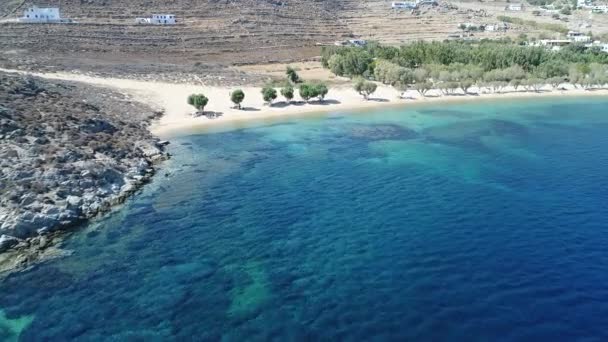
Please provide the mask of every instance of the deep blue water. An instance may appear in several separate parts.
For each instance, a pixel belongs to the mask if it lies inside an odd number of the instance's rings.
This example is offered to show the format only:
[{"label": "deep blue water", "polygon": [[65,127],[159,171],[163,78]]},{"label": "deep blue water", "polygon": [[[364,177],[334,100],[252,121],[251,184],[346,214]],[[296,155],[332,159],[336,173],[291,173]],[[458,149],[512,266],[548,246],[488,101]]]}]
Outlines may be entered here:
[{"label": "deep blue water", "polygon": [[173,341],[315,340],[534,341],[608,341],[608,99],[551,99],[540,101],[490,102],[428,106],[294,120],[284,123],[256,124],[237,130],[175,138],[170,148],[174,156],[151,185],[117,211],[75,233],[63,246],[74,252],[73,256],[44,264],[0,282],[0,340],[47,341]]}]

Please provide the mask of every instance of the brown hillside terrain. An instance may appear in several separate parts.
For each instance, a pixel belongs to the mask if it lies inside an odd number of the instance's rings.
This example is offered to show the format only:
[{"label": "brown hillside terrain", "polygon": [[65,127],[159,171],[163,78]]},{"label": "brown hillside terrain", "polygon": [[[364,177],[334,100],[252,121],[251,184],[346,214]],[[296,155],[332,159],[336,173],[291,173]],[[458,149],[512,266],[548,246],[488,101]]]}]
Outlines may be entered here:
[{"label": "brown hillside terrain", "polygon": [[[52,6],[61,6],[62,16],[76,20],[78,24],[68,25],[4,23],[0,31],[0,43],[3,48],[36,51],[52,50],[53,54],[64,55],[93,53],[98,56],[109,55],[115,58],[136,56],[140,60],[162,62],[168,60],[180,62],[215,62],[260,61],[290,59],[293,53],[307,57],[317,54],[316,49],[310,49],[318,42],[330,42],[348,35],[348,29],[333,17],[328,7],[333,7],[332,2],[325,1],[269,0],[216,1],[210,0],[205,1],[185,0],[175,1],[133,0],[129,1],[107,0],[48,0],[45,5]],[[171,27],[134,25],[134,18],[149,16],[154,13],[172,13],[178,17],[179,24]],[[10,12],[9,6],[3,5],[2,13]],[[22,8],[29,6],[34,1],[26,1]],[[22,13],[20,9],[14,16]]]},{"label": "brown hillside terrain", "polygon": [[[178,72],[182,75],[197,74],[219,81],[245,82],[249,76],[223,67],[228,65],[302,61],[319,55],[320,46],[353,37],[377,40],[391,45],[416,40],[441,40],[451,38],[463,33],[458,27],[461,23],[484,24],[496,24],[498,15],[507,15],[545,23],[559,24],[572,29],[578,29],[598,33],[608,32],[608,15],[595,15],[592,19],[586,11],[575,11],[568,23],[552,19],[549,14],[538,17],[532,15],[533,7],[529,5],[524,13],[505,12],[506,1],[486,1],[482,3],[473,1],[451,2],[439,1],[439,6],[425,5],[415,11],[407,10],[395,11],[390,8],[392,2],[385,0],[43,0],[5,0],[0,3],[0,66],[25,68],[94,71],[98,73],[163,75]],[[15,22],[23,10],[34,4],[41,6],[60,6],[63,17],[75,20],[77,24],[26,24]],[[556,36],[555,32],[524,26],[510,25],[508,32],[475,32],[472,39],[510,36],[514,37],[520,34]],[[177,16],[178,24],[173,26],[136,25],[135,18],[156,14],[171,13]]]}]

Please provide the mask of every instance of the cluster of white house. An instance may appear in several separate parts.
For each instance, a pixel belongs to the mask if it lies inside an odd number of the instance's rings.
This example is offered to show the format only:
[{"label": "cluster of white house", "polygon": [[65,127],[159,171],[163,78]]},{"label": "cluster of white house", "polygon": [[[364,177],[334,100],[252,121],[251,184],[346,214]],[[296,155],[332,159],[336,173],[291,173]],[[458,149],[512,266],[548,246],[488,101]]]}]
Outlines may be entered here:
[{"label": "cluster of white house", "polygon": [[165,25],[173,25],[177,23],[176,16],[173,14],[155,14],[148,18],[136,18],[135,21],[138,24],[144,24]]},{"label": "cluster of white house", "polygon": [[[33,6],[24,11],[23,17],[19,18],[19,21],[29,23],[74,23],[71,19],[62,18],[59,9],[55,7],[45,8]],[[138,24],[169,25],[175,25],[177,21],[175,14],[155,14],[147,18],[136,18],[135,21]]]},{"label": "cluster of white house", "polygon": [[429,5],[433,6],[438,5],[438,1],[436,0],[416,0],[414,1],[393,1],[391,5],[392,10],[393,9],[415,9],[419,7],[420,6]]},{"label": "cluster of white house", "polygon": [[562,47],[567,46],[571,44],[578,43],[583,44],[589,48],[599,48],[603,52],[608,53],[608,44],[597,41],[592,41],[591,37],[582,33],[574,31],[570,31],[567,35],[567,39],[540,40],[532,45],[537,46],[543,46],[555,51],[559,51]]},{"label": "cluster of white house", "polygon": [[346,46],[363,47],[367,45],[367,41],[362,39],[349,39],[351,40],[341,41],[337,41],[333,44],[336,46]]},{"label": "cluster of white house", "polygon": [[608,13],[608,5],[595,5],[593,4],[593,0],[577,0],[577,8],[584,9],[590,9],[592,13]]}]

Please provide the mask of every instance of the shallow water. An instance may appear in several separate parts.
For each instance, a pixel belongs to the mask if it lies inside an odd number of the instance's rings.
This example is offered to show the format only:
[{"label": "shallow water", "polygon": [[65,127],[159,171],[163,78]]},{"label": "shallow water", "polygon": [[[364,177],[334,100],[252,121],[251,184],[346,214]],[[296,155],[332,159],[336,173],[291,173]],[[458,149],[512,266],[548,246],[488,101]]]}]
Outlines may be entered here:
[{"label": "shallow water", "polygon": [[64,245],[75,254],[11,277],[0,284],[0,340],[158,341],[185,340],[445,340],[488,341],[608,340],[608,202],[608,152],[608,100],[590,99],[522,101],[433,106],[306,119],[268,125],[256,125],[237,131],[184,137],[173,141],[171,152],[175,155],[154,182],[119,210],[75,233]]}]

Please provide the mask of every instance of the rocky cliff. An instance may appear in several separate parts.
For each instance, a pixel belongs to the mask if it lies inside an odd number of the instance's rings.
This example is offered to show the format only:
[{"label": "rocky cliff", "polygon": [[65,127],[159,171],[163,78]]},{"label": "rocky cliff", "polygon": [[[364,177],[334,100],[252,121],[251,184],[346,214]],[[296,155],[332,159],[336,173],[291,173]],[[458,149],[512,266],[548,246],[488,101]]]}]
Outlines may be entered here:
[{"label": "rocky cliff", "polygon": [[73,83],[49,81],[12,74],[0,73],[0,252],[17,244],[28,244],[23,239],[64,229],[93,216],[125,198],[154,173],[154,162],[165,158],[162,145],[148,130],[148,125],[159,113],[118,93],[109,90]]}]

